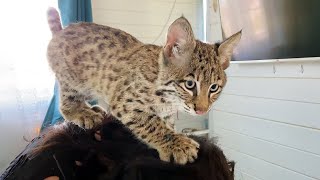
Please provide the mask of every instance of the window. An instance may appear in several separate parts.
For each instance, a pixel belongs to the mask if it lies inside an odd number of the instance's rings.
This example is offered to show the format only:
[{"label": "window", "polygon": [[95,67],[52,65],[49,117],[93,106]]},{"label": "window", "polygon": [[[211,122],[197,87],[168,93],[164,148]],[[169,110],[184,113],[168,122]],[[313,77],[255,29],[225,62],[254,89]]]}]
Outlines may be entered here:
[{"label": "window", "polygon": [[1,130],[0,141],[1,150],[0,155],[0,172],[14,157],[19,152],[25,147],[26,143],[23,138],[30,140],[37,135],[39,131],[53,93],[54,81],[54,76],[48,65],[46,58],[46,52],[47,44],[51,38],[51,33],[48,27],[46,16],[46,11],[49,5],[55,7],[57,2],[45,0],[47,1],[3,1],[0,13],[1,20],[0,37],[0,132]]}]

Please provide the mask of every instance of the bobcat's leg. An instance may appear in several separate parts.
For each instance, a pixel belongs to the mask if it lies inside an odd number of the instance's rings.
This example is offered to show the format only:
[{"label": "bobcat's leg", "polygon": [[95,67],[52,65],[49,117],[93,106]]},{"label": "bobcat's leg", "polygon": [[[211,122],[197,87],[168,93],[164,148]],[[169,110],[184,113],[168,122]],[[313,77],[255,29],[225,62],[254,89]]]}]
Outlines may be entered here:
[{"label": "bobcat's leg", "polygon": [[71,88],[67,85],[61,85],[60,89],[60,110],[65,120],[70,121],[78,125],[87,129],[90,129],[97,125],[101,124],[102,121],[104,117],[104,111],[100,108],[97,106],[93,109],[87,104],[85,100],[85,96],[80,93],[77,91]]},{"label": "bobcat's leg", "polygon": [[[197,158],[197,154],[199,146],[197,142],[190,138],[182,134],[175,133],[175,131],[162,119],[154,112],[152,106],[148,106],[146,105],[142,107],[139,103],[132,102],[130,103],[122,104],[118,103],[116,104],[112,104],[111,109],[112,113],[127,127],[140,139],[144,142],[157,150],[161,159],[165,161],[170,161],[171,157],[173,157],[174,161],[179,164],[184,164],[188,162],[193,162]],[[140,101],[138,102],[143,102],[142,98]]]},{"label": "bobcat's leg", "polygon": [[173,115],[167,115],[169,116],[165,116],[161,118],[164,119],[165,122],[168,126],[176,131],[175,121],[175,117],[174,119]]}]

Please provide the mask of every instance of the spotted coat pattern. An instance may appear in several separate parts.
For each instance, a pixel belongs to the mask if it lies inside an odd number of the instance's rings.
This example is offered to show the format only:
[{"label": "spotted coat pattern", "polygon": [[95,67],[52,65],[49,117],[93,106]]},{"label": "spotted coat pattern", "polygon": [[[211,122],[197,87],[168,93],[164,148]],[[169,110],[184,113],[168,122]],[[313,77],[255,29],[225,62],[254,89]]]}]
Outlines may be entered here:
[{"label": "spotted coat pattern", "polygon": [[[207,112],[212,104],[216,100],[226,81],[226,77],[218,56],[219,50],[217,45],[206,44],[191,37],[193,46],[186,59],[184,65],[177,66],[174,62],[170,62],[170,55],[166,54],[163,47],[150,44],[144,44],[126,32],[111,27],[90,23],[74,23],[64,29],[60,28],[59,15],[55,9],[49,9],[48,14],[48,20],[53,36],[48,46],[47,53],[48,61],[59,82],[60,92],[60,111],[65,119],[85,128],[91,128],[101,123],[104,113],[107,111],[116,117],[134,133],[141,140],[158,150],[161,159],[168,162],[172,156],[176,163],[183,164],[194,161],[196,159],[199,146],[198,143],[182,134],[176,133],[172,127],[172,116],[180,107],[191,113],[196,112],[197,108]],[[185,81],[191,79],[199,84],[197,92],[193,92],[185,88]],[[191,25],[182,17],[175,21],[182,23],[185,30],[192,34]],[[212,83],[219,84],[219,91],[214,94],[207,94]],[[87,102],[92,99],[98,99],[99,105],[94,112]],[[183,49],[174,45],[176,52],[182,53]]]}]

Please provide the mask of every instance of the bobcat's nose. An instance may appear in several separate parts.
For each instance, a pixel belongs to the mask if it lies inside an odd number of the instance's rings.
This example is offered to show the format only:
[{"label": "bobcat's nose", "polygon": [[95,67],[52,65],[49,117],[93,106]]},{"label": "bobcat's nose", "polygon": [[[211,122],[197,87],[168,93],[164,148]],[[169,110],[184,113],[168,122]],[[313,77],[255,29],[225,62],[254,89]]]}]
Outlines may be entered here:
[{"label": "bobcat's nose", "polygon": [[196,109],[196,114],[201,115],[205,114],[206,112],[207,111],[197,110]]},{"label": "bobcat's nose", "polygon": [[208,108],[200,106],[199,107],[195,107],[195,110],[196,114],[201,115],[205,114],[207,112]]},{"label": "bobcat's nose", "polygon": [[209,107],[208,100],[207,96],[205,96],[205,93],[200,93],[200,94],[197,98],[194,104],[194,109],[196,113],[196,114],[201,115],[205,114],[208,110]]}]

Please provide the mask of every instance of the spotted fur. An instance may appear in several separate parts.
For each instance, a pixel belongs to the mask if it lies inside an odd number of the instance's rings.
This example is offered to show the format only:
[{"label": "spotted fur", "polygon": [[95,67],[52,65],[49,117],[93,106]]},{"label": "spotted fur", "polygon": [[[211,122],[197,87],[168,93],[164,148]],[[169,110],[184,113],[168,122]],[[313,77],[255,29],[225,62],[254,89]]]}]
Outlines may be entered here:
[{"label": "spotted fur", "polygon": [[[182,17],[173,22],[168,30],[167,42],[164,47],[148,44],[144,44],[126,32],[111,27],[90,23],[78,23],[72,24],[62,30],[58,30],[61,25],[57,23],[60,18],[58,14],[51,9],[48,14],[49,24],[53,36],[48,46],[48,61],[59,82],[60,88],[60,110],[65,119],[73,122],[82,127],[89,129],[100,123],[103,118],[103,114],[108,111],[117,118],[125,125],[140,139],[159,151],[161,160],[169,161],[172,155],[175,162],[182,164],[194,161],[197,156],[199,146],[197,142],[181,134],[176,133],[172,127],[173,122],[171,116],[179,108],[184,109],[192,114],[199,112],[207,112],[212,104],[218,97],[226,82],[226,76],[224,71],[228,66],[233,49],[240,38],[240,32],[228,39],[220,45],[215,45],[204,43],[195,39],[190,25],[186,18]],[[93,111],[86,102],[91,99],[98,99],[100,107]],[[192,89],[186,89],[187,80],[195,82],[196,86]],[[212,94],[208,92],[213,83],[218,85],[218,90]]]}]

